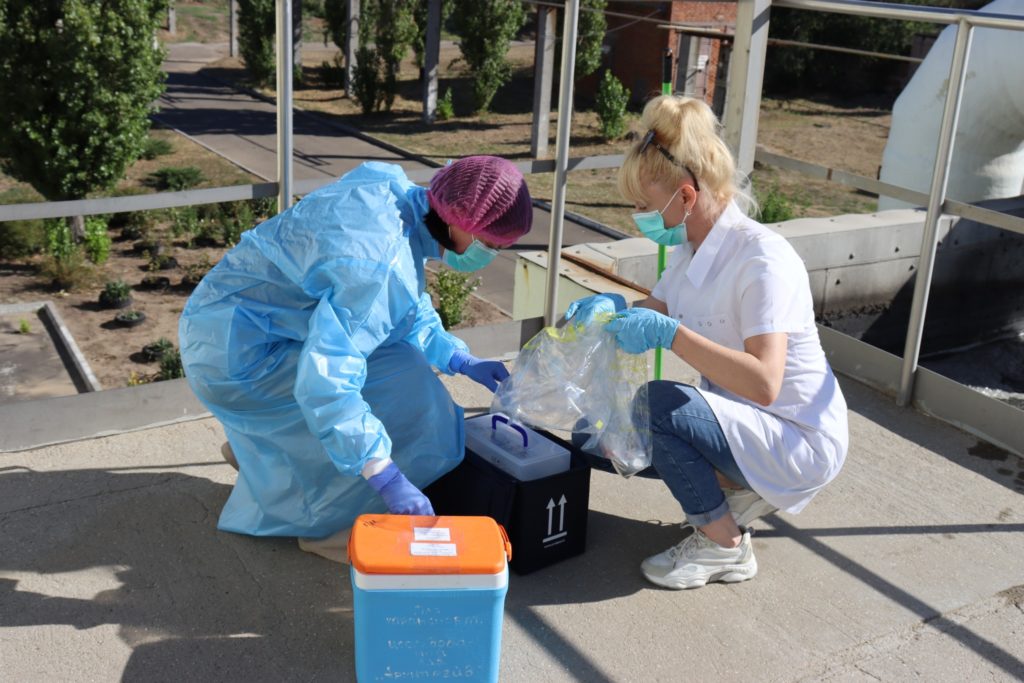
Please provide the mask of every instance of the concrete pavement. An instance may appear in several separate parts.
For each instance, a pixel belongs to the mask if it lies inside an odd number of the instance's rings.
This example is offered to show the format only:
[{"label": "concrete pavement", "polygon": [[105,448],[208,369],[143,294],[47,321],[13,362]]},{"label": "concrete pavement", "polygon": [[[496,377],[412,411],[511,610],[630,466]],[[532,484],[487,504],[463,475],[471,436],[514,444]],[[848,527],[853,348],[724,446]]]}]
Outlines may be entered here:
[{"label": "concrete pavement", "polygon": [[[502,680],[510,683],[544,681],[1012,681],[1024,678],[1024,470],[1021,460],[893,402],[856,382],[841,379],[851,410],[851,453],[842,475],[799,516],[776,514],[756,523],[755,548],[761,571],[751,582],[670,593],[650,585],[639,575],[639,560],[680,540],[680,510],[660,481],[592,473],[587,553],[526,576],[512,575],[503,628]],[[347,568],[299,551],[293,539],[255,539],[215,531],[216,520],[236,475],[218,456],[223,431],[212,418],[194,418],[196,403],[178,380],[145,389],[123,389],[37,403],[33,419],[0,420],[0,432],[29,430],[45,441],[44,421],[72,429],[81,402],[91,402],[84,434],[103,433],[103,405],[120,432],[0,455],[0,681],[353,681],[353,603]],[[462,376],[443,381],[470,414],[487,409],[489,394]],[[146,428],[148,417],[178,410],[190,420]],[[693,371],[670,357],[665,376],[692,380]]]},{"label": "concrete pavement", "polygon": [[[276,180],[276,105],[199,73],[202,67],[227,55],[227,44],[178,43],[169,45],[169,53],[164,65],[168,76],[164,95],[160,98],[158,120],[264,180]],[[363,162],[371,160],[398,163],[408,170],[430,168],[426,164],[405,156],[322,115],[296,111],[294,118],[294,176],[296,180],[337,178]],[[511,316],[513,284],[517,250],[547,249],[551,217],[548,211],[536,207],[532,231],[512,249],[503,251],[491,265],[480,271],[481,285],[475,293]],[[584,242],[606,242],[610,237],[567,219],[564,223],[563,244],[567,246]]]}]

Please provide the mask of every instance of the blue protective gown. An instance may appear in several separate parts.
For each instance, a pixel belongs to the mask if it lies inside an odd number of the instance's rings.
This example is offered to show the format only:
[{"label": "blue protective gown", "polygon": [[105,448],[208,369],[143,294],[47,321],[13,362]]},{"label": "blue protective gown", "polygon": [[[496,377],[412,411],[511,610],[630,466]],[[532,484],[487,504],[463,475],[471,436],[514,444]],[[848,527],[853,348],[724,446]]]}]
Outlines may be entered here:
[{"label": "blue protective gown", "polygon": [[193,391],[223,425],[240,466],[239,477],[219,519],[219,529],[246,534],[324,537],[351,525],[357,514],[385,511],[383,502],[359,474],[369,458],[391,457],[412,483],[422,488],[460,463],[464,446],[463,415],[430,366],[446,371],[453,352],[467,346],[444,331],[425,288],[424,262],[440,253],[422,219],[429,209],[425,189],[412,184],[399,166],[374,162],[364,164],[275,217],[244,233],[239,243],[205,276],[189,299],[179,322],[182,363]]}]

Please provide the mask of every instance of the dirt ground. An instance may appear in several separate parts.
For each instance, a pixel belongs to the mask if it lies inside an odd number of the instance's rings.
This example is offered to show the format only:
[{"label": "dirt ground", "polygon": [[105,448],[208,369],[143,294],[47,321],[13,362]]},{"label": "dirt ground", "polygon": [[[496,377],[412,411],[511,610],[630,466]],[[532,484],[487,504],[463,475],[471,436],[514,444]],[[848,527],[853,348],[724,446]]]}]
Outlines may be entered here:
[{"label": "dirt ground", "polygon": [[[43,257],[0,263],[0,302],[54,301],[103,387],[113,388],[152,378],[159,368],[143,359],[141,347],[162,337],[177,342],[177,322],[191,288],[181,283],[185,268],[206,258],[214,264],[224,252],[224,248],[189,248],[180,240],[168,248],[180,266],[158,274],[170,278],[171,287],[160,291],[140,291],[137,286],[146,274],[146,257],[135,252],[131,240],[115,240],[110,260],[92,276],[90,283],[70,291],[54,291],[33,272]],[[391,115],[363,115],[356,104],[323,84],[324,50],[309,51],[304,68],[304,79],[296,93],[296,106],[312,109],[413,152],[440,160],[472,154],[491,153],[518,160],[529,158],[533,45],[515,45],[508,55],[514,66],[514,79],[500,90],[489,113],[481,117],[469,112],[471,82],[456,47],[446,45],[442,52],[440,92],[453,88],[456,117],[427,126],[420,121],[418,71],[410,59],[403,63],[398,97]],[[758,144],[773,152],[875,178],[888,132],[890,111],[876,106],[826,103],[804,99],[765,100],[762,105]],[[791,201],[796,217],[873,211],[876,199],[854,191],[778,169],[759,166],[754,177],[758,190],[776,189]],[[173,155],[134,164],[117,193],[150,192],[146,178],[160,167],[193,165],[201,168],[207,180],[201,188],[255,182],[251,176],[167,130],[151,133],[174,143]],[[630,208],[617,195],[614,169],[570,173],[566,208],[631,234],[637,234],[629,218]],[[178,34],[167,40],[225,40],[225,2],[178,2]],[[572,156],[621,153],[627,141],[606,142],[600,138],[597,117],[586,101],[579,101],[573,116]],[[139,327],[125,328],[113,324],[114,311],[101,308],[97,300],[104,281],[122,279],[133,286],[134,308],[145,313],[147,320]],[[471,295],[461,327],[492,323],[508,319],[495,307]],[[212,76],[247,84],[244,70],[238,59],[228,59],[208,67]],[[16,192],[5,201],[38,201],[30,189],[0,174],[0,202],[5,193]],[[551,200],[553,175],[539,174],[528,177],[531,193],[537,198]],[[306,40],[321,40],[318,25],[307,25]],[[551,149],[553,154],[556,124],[553,115]]]},{"label": "dirt ground", "polygon": [[[115,388],[153,379],[159,369],[157,363],[147,361],[141,352],[143,346],[164,337],[177,344],[178,319],[192,288],[182,283],[185,266],[197,263],[205,256],[212,261],[218,260],[224,252],[223,248],[186,248],[180,245],[171,247],[169,253],[179,261],[180,267],[155,274],[170,278],[170,287],[157,291],[143,291],[137,287],[147,272],[147,259],[133,251],[133,241],[114,242],[110,259],[103,267],[102,279],[121,279],[133,286],[131,309],[143,312],[147,319],[138,327],[126,328],[116,323],[115,316],[120,310],[103,308],[98,301],[101,283],[66,292],[51,290],[29,267],[0,263],[0,302],[21,303],[49,300],[54,302],[76,342],[103,388]],[[457,328],[500,322],[510,319],[492,304],[471,295],[467,303],[464,320]],[[17,320],[0,328],[0,355],[7,357],[6,341],[22,340],[15,330]],[[32,326],[36,333],[43,335],[42,324],[34,319]],[[18,392],[25,398],[23,389]]]}]

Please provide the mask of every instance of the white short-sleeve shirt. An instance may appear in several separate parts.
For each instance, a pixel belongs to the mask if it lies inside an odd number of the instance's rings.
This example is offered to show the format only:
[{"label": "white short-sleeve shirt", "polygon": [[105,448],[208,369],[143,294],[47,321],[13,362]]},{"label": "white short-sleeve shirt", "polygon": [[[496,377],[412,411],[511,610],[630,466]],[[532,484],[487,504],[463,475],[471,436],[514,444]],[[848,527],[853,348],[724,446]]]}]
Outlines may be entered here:
[{"label": "white short-sleeve shirt", "polygon": [[676,248],[651,296],[666,303],[669,314],[690,329],[723,346],[742,352],[746,338],[768,333],[787,333],[788,341],[784,374],[780,393],[774,403],[765,407],[733,394],[702,377],[700,389],[718,419],[740,469],[753,489],[774,506],[789,512],[799,512],[819,490],[839,473],[848,449],[847,406],[839,386],[827,362],[818,337],[807,273],[802,260],[784,238],[744,215],[731,201],[695,254],[688,242]]}]

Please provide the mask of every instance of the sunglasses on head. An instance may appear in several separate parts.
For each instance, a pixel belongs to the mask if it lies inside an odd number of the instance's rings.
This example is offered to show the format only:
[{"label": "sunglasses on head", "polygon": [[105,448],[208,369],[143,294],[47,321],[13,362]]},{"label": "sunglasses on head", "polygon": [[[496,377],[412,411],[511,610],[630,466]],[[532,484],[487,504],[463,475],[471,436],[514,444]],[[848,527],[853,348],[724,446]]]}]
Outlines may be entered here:
[{"label": "sunglasses on head", "polygon": [[655,131],[652,129],[645,134],[638,152],[641,156],[645,152],[648,147],[653,145],[669,162],[686,171],[690,174],[694,181],[694,186],[695,190],[700,191],[700,189],[696,174],[684,164],[680,162],[666,149],[659,144],[655,138]]}]

